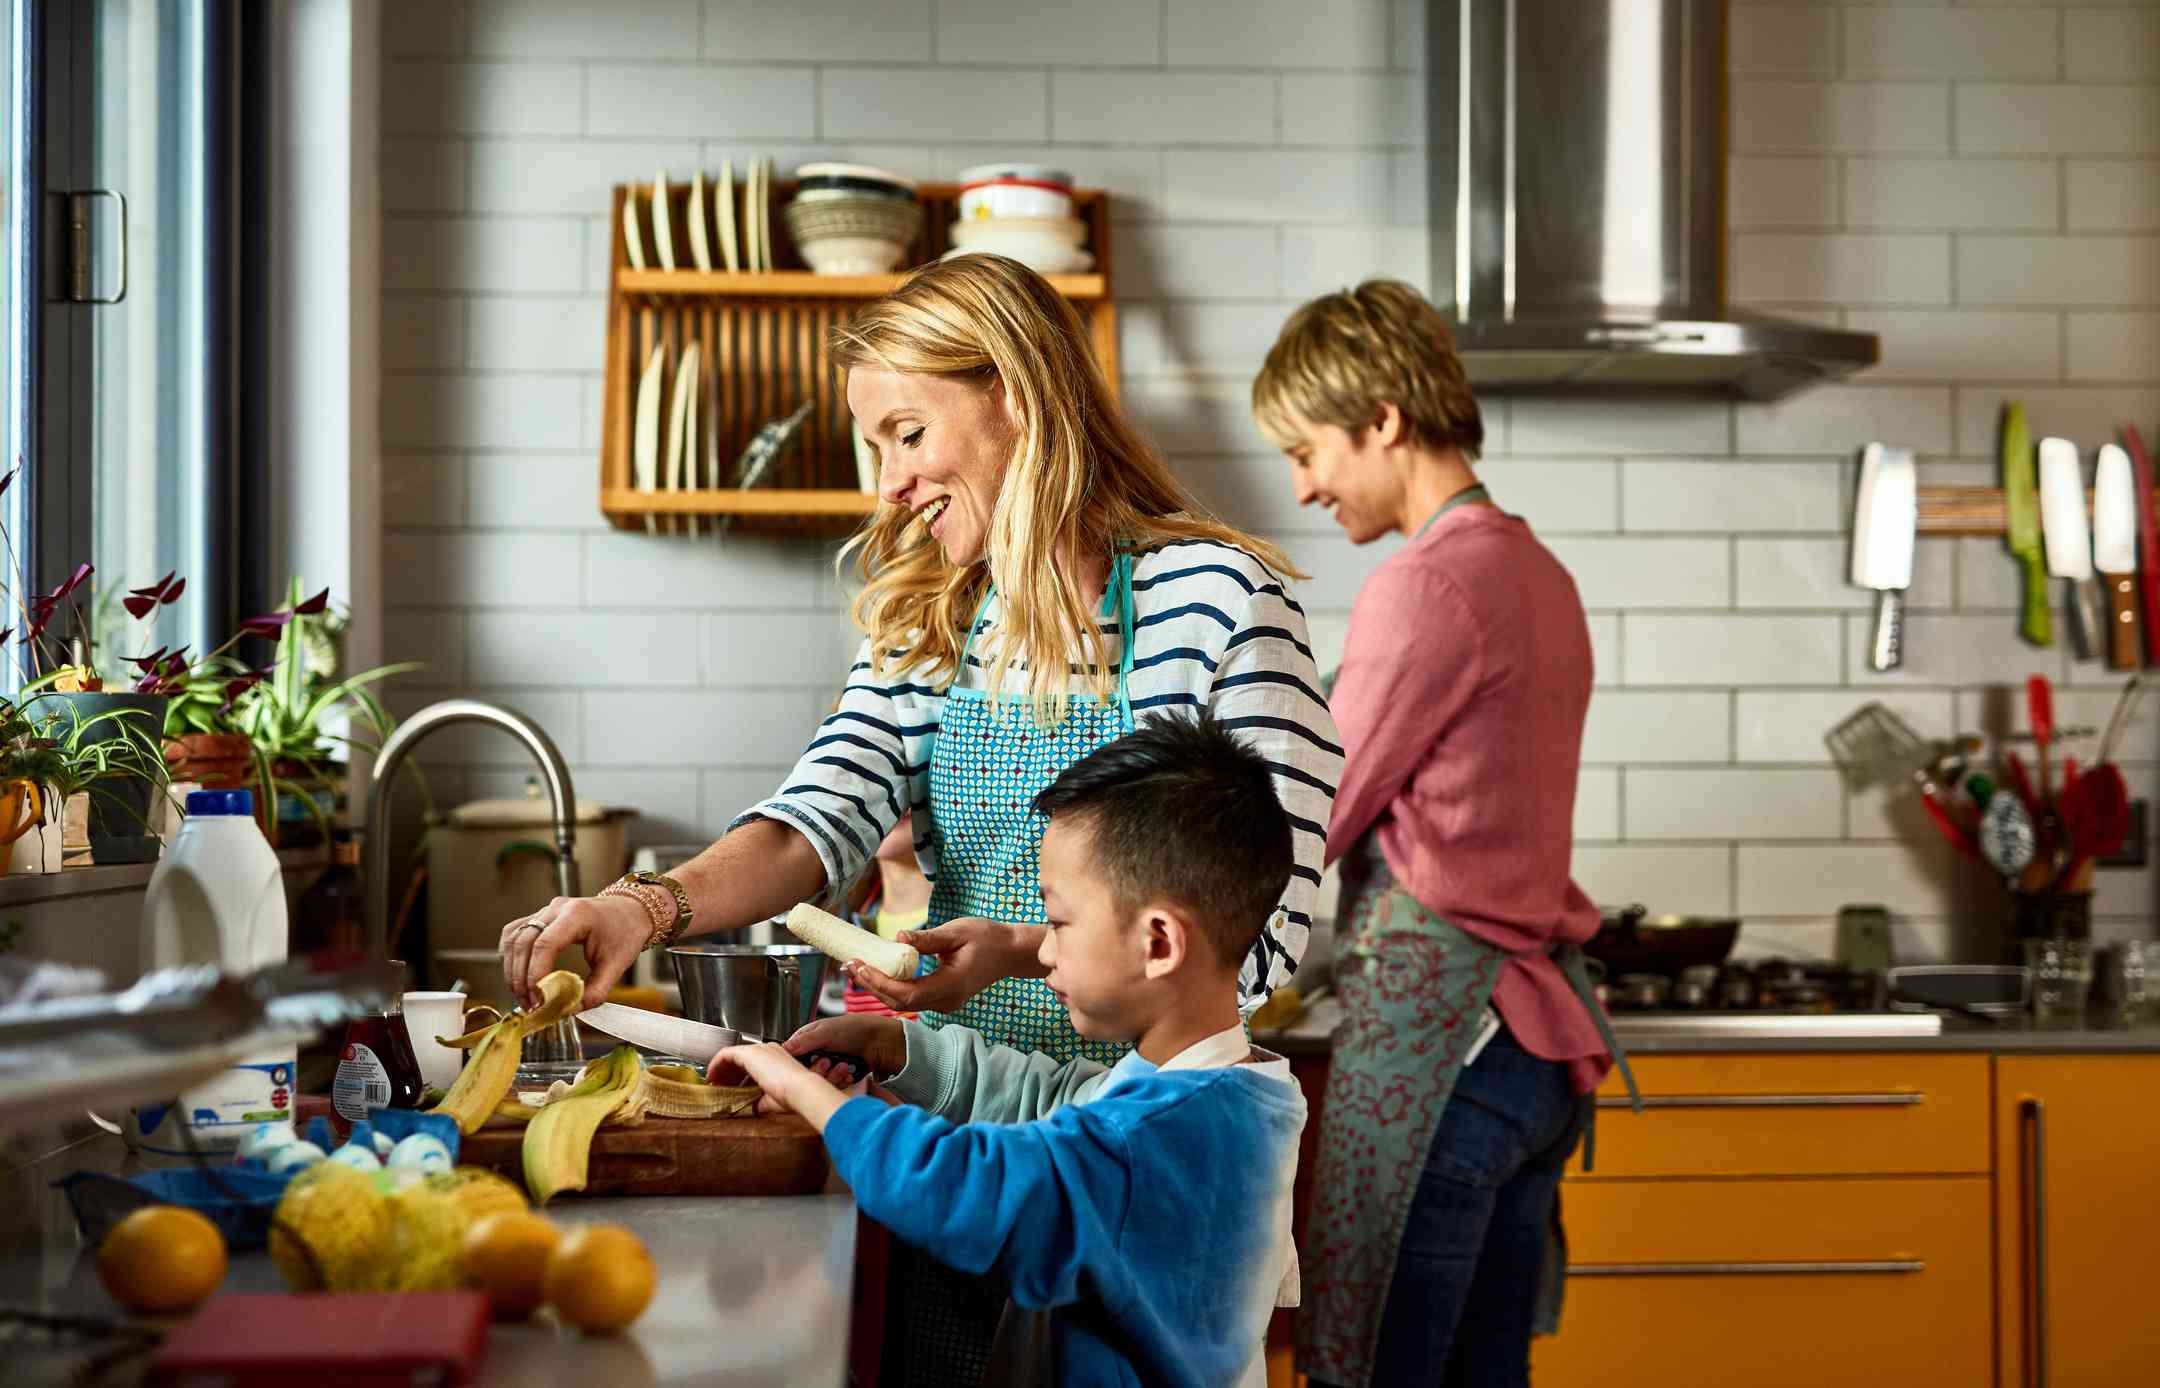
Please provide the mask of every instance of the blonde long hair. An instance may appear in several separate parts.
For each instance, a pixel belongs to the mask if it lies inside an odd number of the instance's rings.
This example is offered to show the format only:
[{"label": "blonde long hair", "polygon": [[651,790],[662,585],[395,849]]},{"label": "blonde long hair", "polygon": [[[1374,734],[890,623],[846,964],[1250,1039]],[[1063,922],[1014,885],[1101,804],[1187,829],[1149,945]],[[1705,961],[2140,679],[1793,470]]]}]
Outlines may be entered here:
[{"label": "blonde long hair", "polygon": [[1204,509],[1130,423],[1109,390],[1075,309],[1036,273],[1005,257],[975,253],[927,266],[832,332],[831,357],[842,370],[863,366],[963,379],[986,390],[1001,381],[1013,430],[1011,457],[993,510],[985,562],[956,568],[907,509],[883,504],[841,550],[841,567],[852,552],[863,584],[852,604],[852,619],[870,636],[876,673],[916,670],[958,678],[961,651],[978,605],[993,579],[1003,601],[1002,635],[988,678],[997,689],[1015,659],[1027,665],[1027,690],[1038,722],[1055,723],[1064,717],[1072,662],[1084,667],[1097,698],[1114,696],[1115,672],[1090,594],[1056,561],[1064,544],[1082,554],[1174,540],[1213,540],[1245,549],[1282,576],[1300,577],[1279,550],[1220,521]]}]

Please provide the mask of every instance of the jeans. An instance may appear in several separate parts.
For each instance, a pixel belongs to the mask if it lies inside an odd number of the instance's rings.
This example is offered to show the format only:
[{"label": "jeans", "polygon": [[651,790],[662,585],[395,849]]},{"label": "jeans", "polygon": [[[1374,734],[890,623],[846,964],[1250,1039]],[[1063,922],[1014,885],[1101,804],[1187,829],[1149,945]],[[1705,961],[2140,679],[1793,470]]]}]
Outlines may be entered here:
[{"label": "jeans", "polygon": [[1442,1115],[1409,1213],[1381,1326],[1371,1382],[1377,1388],[1440,1384],[1450,1388],[1514,1388],[1528,1383],[1529,1349],[1558,1186],[1565,1162],[1581,1136],[1591,1100],[1574,1094],[1566,1065],[1529,1055],[1504,1025],[1473,1064],[1463,1069]]}]

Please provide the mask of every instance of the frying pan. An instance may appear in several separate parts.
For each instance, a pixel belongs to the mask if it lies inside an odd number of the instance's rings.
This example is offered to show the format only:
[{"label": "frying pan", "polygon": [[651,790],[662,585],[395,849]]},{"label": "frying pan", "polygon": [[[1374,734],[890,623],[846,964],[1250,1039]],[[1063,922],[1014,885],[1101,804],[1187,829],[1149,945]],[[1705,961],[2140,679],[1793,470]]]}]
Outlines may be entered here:
[{"label": "frying pan", "polygon": [[1733,946],[1741,923],[1738,918],[1703,917],[1680,915],[1651,915],[1645,906],[1634,904],[1622,908],[1605,910],[1599,932],[1582,946],[1586,954],[1604,964],[1609,978],[1628,973],[1650,973],[1674,976],[1689,966],[1721,964]]}]

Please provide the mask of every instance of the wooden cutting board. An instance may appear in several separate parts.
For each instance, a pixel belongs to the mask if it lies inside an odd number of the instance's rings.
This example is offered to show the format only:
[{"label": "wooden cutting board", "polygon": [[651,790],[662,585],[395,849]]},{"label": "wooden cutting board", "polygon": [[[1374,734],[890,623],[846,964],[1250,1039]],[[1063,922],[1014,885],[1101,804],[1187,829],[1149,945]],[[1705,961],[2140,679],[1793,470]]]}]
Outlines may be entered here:
[{"label": "wooden cutting board", "polygon": [[[599,1196],[715,1195],[754,1196],[813,1194],[823,1189],[830,1166],[821,1138],[806,1121],[791,1113],[744,1118],[689,1119],[649,1117],[637,1125],[599,1128],[592,1145],[584,1194]],[[463,1139],[458,1162],[493,1169],[522,1185],[522,1127],[488,1127]]]}]

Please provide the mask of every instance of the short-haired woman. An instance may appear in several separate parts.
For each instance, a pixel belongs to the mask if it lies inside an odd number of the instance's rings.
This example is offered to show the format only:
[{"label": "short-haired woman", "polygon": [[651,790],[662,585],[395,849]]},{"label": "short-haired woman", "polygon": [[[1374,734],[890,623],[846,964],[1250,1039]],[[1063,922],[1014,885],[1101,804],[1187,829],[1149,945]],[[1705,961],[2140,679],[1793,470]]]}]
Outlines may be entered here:
[{"label": "short-haired woman", "polygon": [[[879,458],[881,507],[852,543],[864,581],[853,614],[866,634],[842,697],[776,795],[742,814],[723,838],[664,882],[622,881],[597,898],[559,901],[502,932],[505,975],[522,996],[574,942],[594,965],[585,997],[596,1002],[647,945],[684,933],[739,929],[852,880],[899,818],[912,814],[918,854],[933,885],[928,928],[907,937],[940,967],[915,981],[851,964],[849,976],[933,1026],[961,1022],[1004,1045],[1113,1062],[1124,1048],[1081,1040],[1045,984],[1036,957],[1044,925],[1036,857],[1045,822],[1031,802],[1066,767],[1151,715],[1204,707],[1266,757],[1296,838],[1290,887],[1239,974],[1247,1007],[1290,978],[1307,939],[1340,751],[1281,553],[1207,516],[1125,418],[1091,353],[1077,312],[1038,275],[1005,258],[971,254],[925,268],[834,333],[834,359],[846,372],[849,407]],[[954,1291],[956,1317],[916,1323],[899,1382],[974,1383],[1003,1297]]]},{"label": "short-haired woman", "polygon": [[1523,1384],[1541,1297],[1559,1179],[1614,1050],[1575,945],[1596,931],[1600,914],[1570,877],[1571,821],[1593,660],[1585,615],[1572,578],[1522,521],[1495,506],[1472,470],[1484,437],[1481,416],[1442,316],[1409,285],[1378,280],[1307,303],[1286,323],[1253,388],[1256,419],[1289,458],[1298,502],[1326,506],[1356,545],[1396,532],[1410,541],[1373,571],[1356,599],[1331,698],[1347,756],[1329,827],[1327,859],[1344,861],[1335,974],[1346,1021],[1336,1036],[1304,1254],[1299,1364],[1317,1384]]}]

